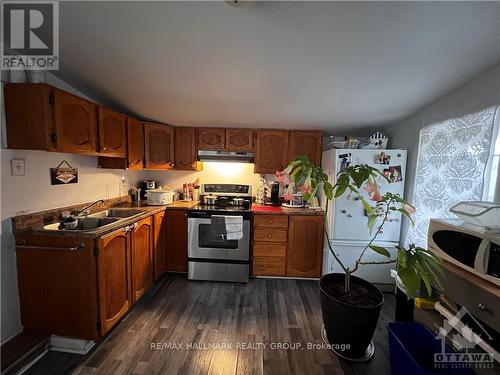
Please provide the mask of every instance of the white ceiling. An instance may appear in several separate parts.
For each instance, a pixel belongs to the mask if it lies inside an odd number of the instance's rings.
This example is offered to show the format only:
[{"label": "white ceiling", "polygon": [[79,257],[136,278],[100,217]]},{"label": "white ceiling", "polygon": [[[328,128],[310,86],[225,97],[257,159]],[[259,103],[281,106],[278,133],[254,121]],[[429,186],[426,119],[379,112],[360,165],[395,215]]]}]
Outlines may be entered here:
[{"label": "white ceiling", "polygon": [[56,74],[85,93],[125,111],[166,123],[197,126],[220,125],[299,128],[321,128],[327,131],[349,131],[373,125],[385,125],[403,118],[500,62],[500,2],[257,2],[250,6],[235,8],[221,2],[60,2],[60,37],[61,71]]}]

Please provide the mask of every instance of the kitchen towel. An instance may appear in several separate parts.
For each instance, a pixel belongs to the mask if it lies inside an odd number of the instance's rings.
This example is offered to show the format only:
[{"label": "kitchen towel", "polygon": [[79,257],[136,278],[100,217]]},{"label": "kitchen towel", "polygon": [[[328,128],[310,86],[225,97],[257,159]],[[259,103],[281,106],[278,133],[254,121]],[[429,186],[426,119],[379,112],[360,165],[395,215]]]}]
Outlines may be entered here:
[{"label": "kitchen towel", "polygon": [[239,240],[243,238],[243,217],[241,216],[224,216],[225,222],[225,229],[227,234],[226,239],[229,240]]},{"label": "kitchen towel", "polygon": [[210,227],[212,236],[220,238],[220,237],[224,238],[226,235],[226,227],[225,216],[219,215],[212,215],[211,218],[211,223]]}]

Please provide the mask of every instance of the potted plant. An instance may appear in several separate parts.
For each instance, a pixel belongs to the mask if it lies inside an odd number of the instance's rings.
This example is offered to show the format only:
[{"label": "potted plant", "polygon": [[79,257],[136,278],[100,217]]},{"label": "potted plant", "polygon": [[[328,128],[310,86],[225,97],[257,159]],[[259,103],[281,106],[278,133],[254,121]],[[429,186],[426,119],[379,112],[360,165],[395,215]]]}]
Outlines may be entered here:
[{"label": "potted plant", "polygon": [[[361,265],[384,264],[397,262],[396,267],[398,275],[409,297],[414,297],[425,290],[430,296],[434,287],[439,292],[442,288],[440,280],[443,276],[440,260],[428,250],[411,245],[407,248],[397,246],[397,257],[393,260],[388,249],[373,244],[382,231],[387,218],[398,213],[405,216],[413,223],[411,216],[415,211],[414,207],[397,194],[390,193],[380,194],[379,180],[390,182],[380,171],[367,165],[359,165],[349,166],[337,174],[335,185],[331,184],[322,169],[311,163],[307,157],[299,156],[290,163],[285,170],[276,173],[276,178],[289,186],[286,195],[291,196],[295,188],[301,191],[306,202],[310,202],[316,195],[317,190],[321,188],[326,199],[330,200],[338,198],[345,194],[349,194],[358,200],[366,212],[368,227],[373,236],[360,253],[354,264],[349,267],[337,256],[330,242],[326,226],[325,233],[329,250],[344,272],[323,275],[320,280],[321,299],[324,327],[328,341],[335,352],[344,358],[355,361],[368,360],[373,354],[372,338],[376,327],[384,297],[377,287],[367,281],[353,275]],[[371,250],[381,255],[381,259],[376,261],[364,261],[365,253]]]}]

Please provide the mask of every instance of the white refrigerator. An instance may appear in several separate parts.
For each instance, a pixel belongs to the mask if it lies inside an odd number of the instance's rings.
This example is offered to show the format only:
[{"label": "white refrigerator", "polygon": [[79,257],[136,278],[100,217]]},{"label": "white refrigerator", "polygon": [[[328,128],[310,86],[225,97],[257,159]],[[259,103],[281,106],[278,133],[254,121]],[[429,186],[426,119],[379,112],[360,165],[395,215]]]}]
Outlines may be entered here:
[{"label": "white refrigerator", "polygon": [[[329,236],[329,241],[338,257],[351,269],[354,265],[356,260],[363,249],[381,224],[381,219],[376,223],[371,234],[367,226],[368,218],[360,201],[354,196],[347,193],[329,202],[327,218],[327,229]],[[382,194],[388,191],[399,194],[404,198],[404,185],[406,174],[406,165],[407,151],[398,149],[389,150],[343,149],[331,149],[323,152],[322,161],[322,168],[329,177],[330,183],[335,184],[337,173],[347,166],[362,164],[367,164],[378,169],[391,179],[390,183],[380,177],[378,180]],[[355,275],[376,284],[381,288],[389,290],[395,282],[390,275],[390,271],[396,264],[385,264],[383,265],[360,265]],[[386,247],[394,257],[396,253],[395,246],[399,244],[401,224],[401,214],[397,212],[390,215],[377,239],[373,244]],[[341,267],[334,258],[325,242],[323,269],[323,273],[342,272]],[[362,260],[367,261],[387,260],[388,259],[368,248]],[[319,195],[323,208],[326,201],[324,195]],[[368,194],[361,188],[362,194],[369,200]]]}]

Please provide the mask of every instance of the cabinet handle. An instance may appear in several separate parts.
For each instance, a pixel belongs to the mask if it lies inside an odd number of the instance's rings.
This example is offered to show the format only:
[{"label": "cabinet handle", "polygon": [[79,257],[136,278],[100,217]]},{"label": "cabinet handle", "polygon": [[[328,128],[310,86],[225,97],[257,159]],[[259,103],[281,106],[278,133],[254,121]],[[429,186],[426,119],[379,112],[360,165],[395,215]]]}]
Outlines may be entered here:
[{"label": "cabinet handle", "polygon": [[488,308],[485,304],[479,303],[478,306],[479,310],[483,311],[487,311],[488,309]]},{"label": "cabinet handle", "polygon": [[122,228],[122,231],[126,233],[126,232],[130,231],[131,227],[130,229],[130,226],[126,226]]},{"label": "cabinet handle", "polygon": [[104,151],[108,149],[106,147],[102,147],[103,152]]},{"label": "cabinet handle", "polygon": [[44,246],[22,245],[17,245],[16,248],[19,249],[29,249],[50,250],[56,250],[73,251],[84,250],[85,248],[85,243],[81,243],[76,246],[70,247],[54,247]]},{"label": "cabinet handle", "polygon": [[270,220],[267,222],[272,223],[273,223],[273,220]]},{"label": "cabinet handle", "polygon": [[269,233],[268,238],[272,238],[272,235],[270,234]]}]

